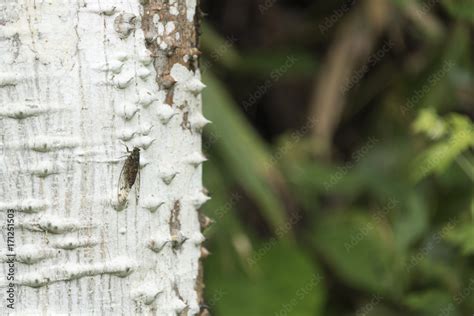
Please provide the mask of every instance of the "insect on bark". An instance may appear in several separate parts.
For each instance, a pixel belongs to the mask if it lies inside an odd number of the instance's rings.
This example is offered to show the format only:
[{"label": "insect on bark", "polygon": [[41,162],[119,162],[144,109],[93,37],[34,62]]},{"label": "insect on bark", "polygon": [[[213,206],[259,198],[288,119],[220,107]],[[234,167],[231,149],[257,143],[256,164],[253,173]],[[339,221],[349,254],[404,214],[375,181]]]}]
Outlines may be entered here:
[{"label": "insect on bark", "polygon": [[[127,146],[127,151],[129,154],[125,162],[121,171],[119,179],[118,196],[118,205],[125,205],[127,201],[130,192],[138,177],[139,178],[139,169],[140,155],[140,150],[138,147],[134,147],[132,151],[130,151]],[[135,186],[136,190],[136,201],[138,205],[139,189],[139,185],[140,179],[138,180]]]}]

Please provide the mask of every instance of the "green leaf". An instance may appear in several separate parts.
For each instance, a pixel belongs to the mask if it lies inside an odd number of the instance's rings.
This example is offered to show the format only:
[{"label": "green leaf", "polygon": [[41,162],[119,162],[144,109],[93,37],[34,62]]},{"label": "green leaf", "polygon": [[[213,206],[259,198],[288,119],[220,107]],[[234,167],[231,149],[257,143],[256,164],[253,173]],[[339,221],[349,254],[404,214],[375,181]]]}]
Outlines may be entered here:
[{"label": "green leaf", "polygon": [[428,213],[429,211],[427,207],[426,202],[421,192],[417,191],[406,193],[405,200],[402,207],[394,213],[394,222],[393,227],[396,243],[399,251],[406,251],[409,247],[411,245],[427,231],[429,227],[428,218]]},{"label": "green leaf", "polygon": [[423,133],[433,139],[438,139],[446,134],[447,130],[446,124],[436,113],[431,107],[426,109],[422,109],[419,114],[417,118],[413,124],[413,128],[416,133]]},{"label": "green leaf", "polygon": [[[319,268],[297,248],[284,242],[274,239],[260,246],[259,259],[256,264],[261,273],[251,279],[238,271],[230,271],[216,264],[215,258],[210,257],[206,274],[207,296],[206,300],[211,306],[211,313],[219,315],[234,316],[249,315],[247,316],[275,315],[314,316],[323,315],[322,309],[325,301],[324,278]],[[213,293],[221,293],[218,298],[213,299]]]},{"label": "green leaf", "polygon": [[453,243],[461,247],[463,255],[470,255],[474,254],[474,223],[467,223],[454,229],[447,234],[446,238]]},{"label": "green leaf", "polygon": [[474,23],[474,2],[471,0],[443,0],[442,3],[449,13],[454,16],[454,17],[459,19],[463,19],[472,23]]},{"label": "green leaf", "polygon": [[259,78],[279,78],[285,75],[290,76],[312,76],[317,70],[317,64],[313,55],[303,51],[292,51],[284,52],[271,50],[273,51],[249,51],[244,53],[241,62],[235,71],[242,74],[248,74],[261,77]]},{"label": "green leaf", "polygon": [[230,179],[223,177],[219,169],[220,165],[218,161],[214,161],[214,164],[205,164],[203,174],[205,187],[212,193],[212,197],[203,207],[204,213],[213,219],[216,223],[210,227],[207,233],[216,234],[223,234],[227,235],[241,231],[241,226],[239,221],[236,216],[236,209],[242,197],[238,192],[232,192],[232,184]]},{"label": "green leaf", "polygon": [[241,58],[238,52],[234,46],[236,39],[232,37],[224,38],[214,30],[214,28],[208,24],[204,22],[201,26],[202,30],[201,47],[206,54],[207,61],[205,61],[200,66],[204,73],[209,68],[212,63],[216,63],[221,64],[229,68],[234,67],[241,62]]},{"label": "green leaf", "polygon": [[205,116],[214,122],[206,131],[216,140],[212,147],[221,158],[226,168],[227,176],[233,177],[247,193],[251,197],[255,200],[262,212],[263,216],[275,231],[284,226],[286,219],[284,207],[276,192],[272,188],[272,179],[280,178],[278,171],[270,164],[271,156],[264,143],[243,116],[222,84],[208,72],[203,78],[208,87],[203,94],[204,110]]},{"label": "green leaf", "polygon": [[[411,253],[406,266],[409,279],[418,286],[426,286],[434,288],[441,288],[452,293],[454,293],[462,288],[462,272],[456,262],[459,262],[457,257],[453,257],[451,261],[444,261],[438,256],[424,255],[423,249],[419,249],[416,251]],[[444,247],[443,245],[435,245],[431,251],[437,253],[441,252]],[[414,265],[410,265],[410,262],[414,262]]]},{"label": "green leaf", "polygon": [[416,315],[424,316],[443,315],[457,316],[461,314],[457,311],[457,306],[452,300],[451,295],[447,292],[439,290],[429,290],[417,293],[413,293],[407,296],[406,300],[406,304],[417,313]]},{"label": "green leaf", "polygon": [[350,285],[357,288],[382,295],[397,296],[402,285],[401,276],[397,274],[397,264],[395,248],[385,224],[376,218],[360,212],[351,210],[343,213],[337,213],[318,220],[314,235],[312,239],[314,244],[325,259],[335,271],[337,275]]},{"label": "green leaf", "polygon": [[441,124],[446,127],[442,134],[448,133],[449,135],[428,148],[414,160],[412,178],[416,181],[420,180],[434,172],[440,173],[447,169],[452,162],[468,149],[474,146],[474,126],[467,117],[463,117],[459,115],[451,115],[442,123],[438,123],[441,121],[433,112],[423,111],[415,124],[417,130],[427,132],[431,135],[430,126],[439,125]]},{"label": "green leaf", "polygon": [[[250,239],[240,220],[237,215],[239,207],[243,198],[242,194],[232,190],[232,179],[224,177],[222,177],[222,171],[218,169],[222,167],[220,163],[216,158],[212,164],[205,164],[203,173],[205,186],[212,192],[212,199],[205,204],[202,212],[216,222],[205,230],[204,234],[211,244],[212,252],[218,252],[221,258],[225,264],[236,267],[240,266],[244,270],[250,273],[252,268],[248,265],[248,260],[251,254],[252,246]],[[239,260],[229,261],[229,258],[235,258]]]}]

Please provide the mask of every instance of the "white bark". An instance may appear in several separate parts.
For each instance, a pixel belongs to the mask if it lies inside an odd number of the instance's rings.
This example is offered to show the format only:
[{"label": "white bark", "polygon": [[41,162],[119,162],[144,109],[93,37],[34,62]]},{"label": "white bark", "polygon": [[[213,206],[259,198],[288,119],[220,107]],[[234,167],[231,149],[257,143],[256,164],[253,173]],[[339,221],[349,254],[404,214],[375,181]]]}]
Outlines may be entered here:
[{"label": "white bark", "polygon": [[[159,315],[195,314],[199,312],[199,260],[202,240],[197,209],[208,199],[202,191],[201,174],[201,129],[207,122],[201,115],[200,92],[203,88],[198,72],[193,72],[193,41],[188,31],[193,30],[196,0],[149,1],[127,0],[20,0],[14,1],[0,0],[0,165],[0,222],[3,238],[0,248],[2,275],[0,281],[1,313],[31,314],[114,315],[154,314]],[[141,148],[140,193],[137,206],[134,184],[125,207],[117,205],[118,178],[127,154],[121,141],[131,149],[136,146]],[[6,280],[9,273],[7,241],[8,235],[8,209],[14,209],[15,263],[14,281]],[[14,282],[14,311],[8,307],[7,291]],[[151,23],[145,33],[141,28],[146,16]]]}]

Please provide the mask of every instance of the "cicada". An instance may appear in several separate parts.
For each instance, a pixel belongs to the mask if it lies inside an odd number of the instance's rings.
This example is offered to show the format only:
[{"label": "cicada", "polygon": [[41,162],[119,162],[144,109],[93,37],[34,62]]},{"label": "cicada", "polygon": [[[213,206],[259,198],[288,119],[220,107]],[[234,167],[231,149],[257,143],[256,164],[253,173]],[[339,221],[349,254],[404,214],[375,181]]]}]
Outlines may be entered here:
[{"label": "cicada", "polygon": [[140,149],[138,147],[134,147],[132,151],[130,151],[127,146],[127,151],[129,154],[125,162],[121,171],[119,179],[118,192],[118,205],[125,205],[128,199],[128,196],[138,177],[137,185],[135,185],[136,191],[136,201],[138,205],[140,179],[139,178]]}]

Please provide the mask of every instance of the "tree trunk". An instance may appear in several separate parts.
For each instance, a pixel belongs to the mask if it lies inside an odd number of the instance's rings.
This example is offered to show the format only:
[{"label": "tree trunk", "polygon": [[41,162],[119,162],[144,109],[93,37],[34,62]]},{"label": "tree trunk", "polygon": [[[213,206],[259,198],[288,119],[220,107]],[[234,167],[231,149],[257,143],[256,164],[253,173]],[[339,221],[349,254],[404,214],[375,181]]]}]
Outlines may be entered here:
[{"label": "tree trunk", "polygon": [[201,178],[201,131],[207,120],[202,116],[200,92],[203,87],[197,67],[197,33],[196,0],[138,0],[16,1],[0,0],[0,195],[0,212],[3,240],[0,246],[3,276],[0,281],[2,293],[1,313],[36,314],[128,315],[139,314],[170,315],[193,315],[199,312],[202,291],[200,263],[202,236],[200,232],[198,209],[208,198],[203,192]]}]

